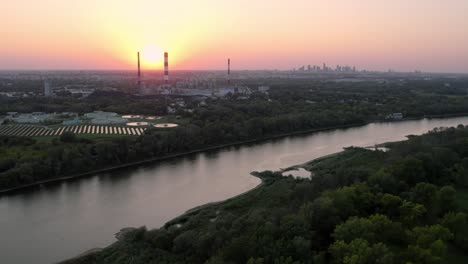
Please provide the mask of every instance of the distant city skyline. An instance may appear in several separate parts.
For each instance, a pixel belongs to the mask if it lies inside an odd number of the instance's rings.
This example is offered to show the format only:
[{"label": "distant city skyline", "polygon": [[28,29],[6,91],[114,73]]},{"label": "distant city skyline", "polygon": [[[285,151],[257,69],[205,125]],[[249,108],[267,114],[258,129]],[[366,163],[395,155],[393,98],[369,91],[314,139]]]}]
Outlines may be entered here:
[{"label": "distant city skyline", "polygon": [[240,0],[235,2],[208,0],[192,1],[97,1],[85,0],[72,2],[55,0],[32,1],[19,0],[3,2],[0,32],[0,70],[88,70],[127,70],[136,69],[136,52],[140,51],[142,56],[142,70],[163,69],[163,52],[169,51],[171,70],[222,70],[226,68],[226,60],[230,57],[232,70],[278,69],[283,70],[297,68],[303,65],[320,65],[324,62],[331,67],[338,65],[351,65],[359,69],[409,71],[468,73],[468,35],[466,15],[468,11],[468,1],[460,0],[443,1],[439,0],[387,1],[363,0],[359,1],[347,0],[316,1],[298,0],[288,2],[259,0],[255,1]]}]

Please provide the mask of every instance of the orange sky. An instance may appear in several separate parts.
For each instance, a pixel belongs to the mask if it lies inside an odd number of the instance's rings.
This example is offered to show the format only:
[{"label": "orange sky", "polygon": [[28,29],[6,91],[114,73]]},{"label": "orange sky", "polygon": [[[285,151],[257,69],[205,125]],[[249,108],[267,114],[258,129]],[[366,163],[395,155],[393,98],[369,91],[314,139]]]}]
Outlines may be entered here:
[{"label": "orange sky", "polygon": [[130,69],[134,67],[137,50],[141,51],[144,68],[162,68],[162,51],[169,51],[171,69],[223,69],[227,57],[232,58],[233,69],[287,69],[306,64],[320,64],[325,61],[328,65],[344,64],[355,65],[359,68],[409,70],[468,72],[468,0],[392,0],[288,0],[238,0],[234,1],[214,0],[181,1],[173,0],[100,1],[92,0],[69,1],[57,0],[13,0],[2,2],[2,14],[0,18],[0,69]]}]

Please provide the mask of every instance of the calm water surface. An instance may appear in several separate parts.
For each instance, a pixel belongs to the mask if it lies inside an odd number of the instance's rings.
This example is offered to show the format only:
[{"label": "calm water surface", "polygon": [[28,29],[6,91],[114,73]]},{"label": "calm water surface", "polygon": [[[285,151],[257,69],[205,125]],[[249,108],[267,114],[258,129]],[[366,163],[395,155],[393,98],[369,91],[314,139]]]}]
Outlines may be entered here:
[{"label": "calm water surface", "polygon": [[259,180],[249,175],[250,171],[274,170],[305,162],[321,156],[337,152],[348,146],[367,146],[390,141],[402,140],[409,134],[421,134],[433,128],[444,126],[468,125],[468,117],[440,119],[371,124],[361,127],[321,132],[303,136],[290,137],[247,146],[226,148],[218,151],[197,154],[144,166],[47,186],[25,192],[0,197],[0,263],[12,264],[21,263],[52,263],[75,256],[91,248],[105,246],[115,241],[114,234],[124,227],[145,225],[149,228],[156,228],[191,208],[205,203],[222,200],[244,192],[259,184]]}]

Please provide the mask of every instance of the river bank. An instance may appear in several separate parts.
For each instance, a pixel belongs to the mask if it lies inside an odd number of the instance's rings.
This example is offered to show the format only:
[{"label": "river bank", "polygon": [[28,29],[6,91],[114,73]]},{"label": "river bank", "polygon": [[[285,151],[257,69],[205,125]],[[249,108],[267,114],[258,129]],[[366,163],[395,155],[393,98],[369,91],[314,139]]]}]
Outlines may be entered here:
[{"label": "river bank", "polygon": [[[166,223],[162,228],[168,230],[172,227],[180,228],[180,223],[185,221],[194,215],[199,213],[200,211],[212,209],[230,202],[235,202],[238,200],[250,195],[255,192],[260,191],[265,185],[267,178],[263,177],[261,172],[251,172],[250,175],[259,179],[260,179],[260,183],[253,188],[237,195],[220,201],[208,203],[194,207],[188,210],[182,214],[174,218]],[[113,247],[118,244],[121,240],[122,234],[123,233],[129,230],[132,231],[138,229],[134,227],[123,227],[115,236],[117,239],[117,241],[105,247],[101,248],[93,248],[86,251],[74,257],[62,261],[56,264],[66,263],[84,258]],[[334,154],[326,156],[332,156],[337,155],[342,152],[339,152]],[[280,169],[282,170],[275,172],[280,174],[285,169]],[[316,160],[321,160],[327,157],[320,157]],[[309,163],[314,162],[315,158],[314,160],[307,162]]]},{"label": "river bank", "polygon": [[[210,207],[221,205],[239,199],[251,193],[260,189],[265,186],[265,182],[269,179],[262,176],[262,172],[252,171],[250,175],[257,178],[261,180],[260,184],[253,188],[249,190],[227,199],[221,201],[213,202],[194,207],[188,210],[184,213],[167,222],[163,227],[167,228],[175,224],[181,220],[199,212]],[[330,158],[337,157],[347,149],[330,154],[319,157],[308,161],[304,163],[293,165],[289,167],[285,168],[281,168],[277,171],[272,172],[279,175],[286,171],[294,169],[303,168],[313,163],[319,162]],[[313,175],[313,171],[309,172]],[[381,144],[387,144],[387,142]],[[282,177],[287,177],[286,175]]]},{"label": "river bank", "polygon": [[13,193],[22,190],[36,187],[42,185],[54,183],[86,177],[101,173],[110,172],[121,169],[135,167],[155,162],[176,158],[208,151],[218,150],[224,148],[262,142],[275,139],[278,139],[290,136],[302,135],[306,134],[339,129],[343,129],[363,126],[374,122],[364,122],[362,123],[357,123],[345,125],[305,130],[275,135],[243,141],[240,141],[203,148],[190,151],[172,154],[161,157],[157,157],[143,160],[104,168],[74,175],[45,180],[12,188],[0,190],[0,195],[2,194]]},{"label": "river bank", "polygon": [[[407,135],[419,135],[437,127],[455,127],[459,124],[468,125],[468,117],[385,123],[375,123],[351,129],[340,129],[294,137],[290,137],[253,144],[249,144],[224,149],[220,151],[206,152],[130,169],[70,181],[65,184],[53,184],[12,195],[0,196],[0,213],[4,216],[1,220],[0,230],[9,240],[0,241],[0,253],[5,263],[36,263],[41,264],[54,263],[80,254],[91,248],[103,248],[115,242],[115,233],[123,227],[147,226],[151,230],[157,229],[194,208],[214,202],[214,207],[220,206],[216,201],[227,201],[226,206],[231,209],[243,210],[239,203],[229,199],[253,189],[260,184],[260,180],[250,175],[251,171],[275,171],[338,152],[349,146],[374,146],[380,143],[405,140]],[[243,204],[258,203],[265,190],[271,190],[270,194],[276,196],[282,193],[272,189],[269,183],[266,188],[260,188],[241,196],[237,200]],[[207,212],[211,212],[208,219],[216,218],[216,210],[200,210],[201,215],[195,213],[190,219],[201,217]],[[225,219],[225,223],[232,223],[235,219]],[[274,202],[267,198],[266,203]]]},{"label": "river bank", "polygon": [[34,188],[42,185],[77,179],[91,176],[97,174],[114,171],[119,169],[135,167],[155,162],[176,158],[208,151],[218,150],[224,148],[262,142],[270,140],[284,138],[284,137],[308,134],[313,133],[338,129],[343,129],[364,126],[373,123],[402,122],[406,121],[437,118],[444,118],[468,116],[468,113],[459,113],[457,114],[431,115],[425,115],[421,117],[412,117],[397,121],[385,120],[374,120],[360,123],[356,123],[345,125],[311,129],[273,135],[249,140],[240,141],[207,147],[190,151],[172,154],[161,157],[156,157],[135,162],[127,163],[86,172],[73,175],[50,179],[6,189],[0,190],[0,195],[14,193],[26,189]]}]

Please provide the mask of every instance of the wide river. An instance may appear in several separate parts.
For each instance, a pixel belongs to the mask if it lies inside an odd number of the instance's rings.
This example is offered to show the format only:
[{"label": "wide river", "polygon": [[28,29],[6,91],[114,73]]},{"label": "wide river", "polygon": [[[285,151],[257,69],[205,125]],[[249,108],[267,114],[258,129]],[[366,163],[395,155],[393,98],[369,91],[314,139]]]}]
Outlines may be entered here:
[{"label": "wide river", "polygon": [[52,263],[75,256],[91,248],[107,246],[115,241],[114,234],[124,227],[136,227],[145,225],[149,228],[160,228],[164,223],[191,208],[210,202],[223,200],[249,190],[259,184],[259,180],[249,174],[253,171],[274,170],[305,162],[318,157],[337,152],[348,146],[370,146],[380,143],[405,139],[405,135],[418,135],[436,127],[451,126],[462,124],[468,125],[468,117],[461,118],[429,119],[389,123],[376,123],[354,128],[340,129],[278,139],[260,143],[222,149],[163,161],[152,164],[60,183],[0,197],[0,262],[5,264]]}]

